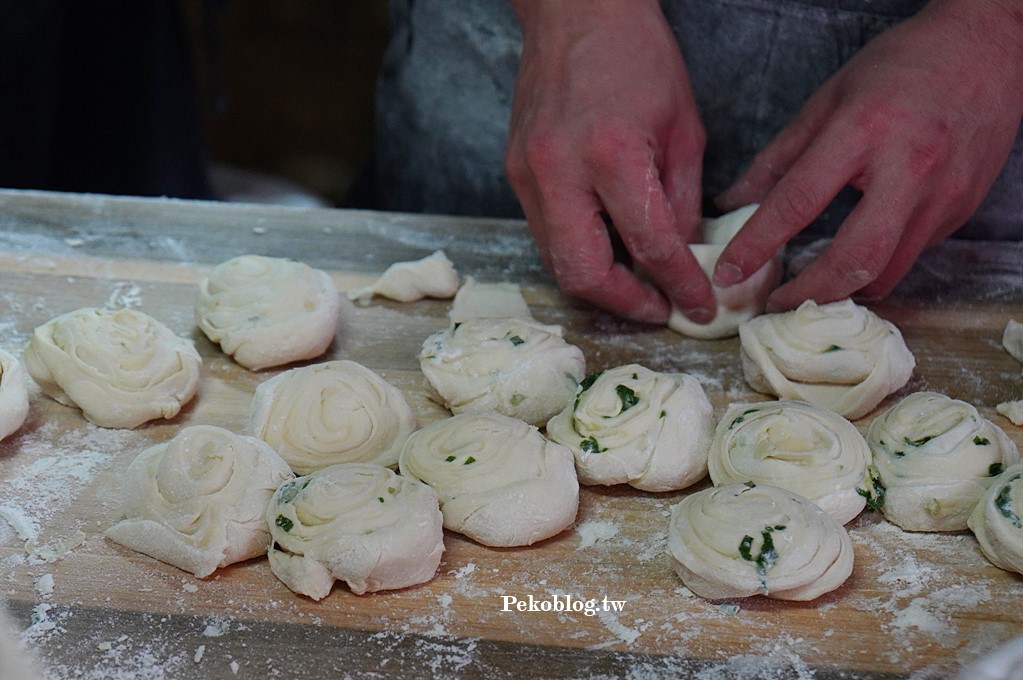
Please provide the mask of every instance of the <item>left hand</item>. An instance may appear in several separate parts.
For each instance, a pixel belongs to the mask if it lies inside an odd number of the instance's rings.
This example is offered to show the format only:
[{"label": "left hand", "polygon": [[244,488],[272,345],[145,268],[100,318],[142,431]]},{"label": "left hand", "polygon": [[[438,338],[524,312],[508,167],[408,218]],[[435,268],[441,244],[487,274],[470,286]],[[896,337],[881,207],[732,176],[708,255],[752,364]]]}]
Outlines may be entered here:
[{"label": "left hand", "polygon": [[724,287],[748,278],[786,242],[812,222],[846,184],[860,190],[863,196],[820,258],[770,296],[767,311],[787,310],[810,298],[824,303],[857,294],[881,298],[895,287],[922,251],[950,235],[968,220],[987,193],[1005,163],[1023,117],[1023,3],[1018,0],[933,0],[923,11],[870,42],[812,96],[794,120],[759,153],[743,176],[717,200],[725,211],[756,201],[762,205],[721,255],[712,280]]}]

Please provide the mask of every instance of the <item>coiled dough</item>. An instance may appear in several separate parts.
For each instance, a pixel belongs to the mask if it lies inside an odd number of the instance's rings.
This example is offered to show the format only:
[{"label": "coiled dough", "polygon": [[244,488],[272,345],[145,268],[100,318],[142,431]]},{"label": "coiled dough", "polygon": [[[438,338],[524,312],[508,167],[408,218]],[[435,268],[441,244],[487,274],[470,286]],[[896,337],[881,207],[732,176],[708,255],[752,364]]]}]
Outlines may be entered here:
[{"label": "coiled dough", "polygon": [[855,419],[867,414],[888,395],[907,383],[916,364],[898,329],[869,310],[847,300],[820,305],[809,299],[793,311],[759,316],[740,325],[741,357],[745,378],[753,389],[785,399],[802,400],[831,410],[849,419]]},{"label": "coiled dough", "polygon": [[269,443],[288,463],[297,474],[304,475],[327,466],[342,463],[369,462],[385,466],[396,466],[401,447],[415,427],[414,415],[403,394],[373,371],[353,361],[339,360],[288,370],[260,384],[257,388],[250,406],[249,419],[243,431]]},{"label": "coiled dough", "polygon": [[169,442],[148,448],[132,461],[124,473],[122,511],[124,519],[107,530],[106,534],[111,540],[202,577],[208,576],[218,568],[264,554],[270,546],[270,535],[264,516],[267,503],[279,485],[293,476],[285,461],[265,443],[255,438],[238,435],[217,426],[197,425],[184,428]]},{"label": "coiled dough", "polygon": [[294,260],[253,255],[244,255],[219,263],[199,285],[194,308],[196,323],[206,336],[239,364],[252,371],[317,357],[326,351],[336,334],[340,312],[340,293],[327,273]]},{"label": "coiled dough", "polygon": [[918,392],[908,396],[871,421],[867,434],[877,478],[875,500],[887,519],[908,531],[957,531],[966,529],[969,516],[980,497],[1002,471],[1021,460],[1017,447],[1000,428],[980,415],[973,405],[933,392]]},{"label": "coiled dough", "polygon": [[722,485],[747,481],[771,485],[790,490],[818,504],[840,524],[846,524],[863,510],[869,490],[870,451],[863,437],[852,423],[833,412],[800,401],[783,400],[779,401],[731,405],[718,423],[709,455],[709,473],[714,485]]},{"label": "coiled dough", "polygon": [[578,483],[571,453],[567,448],[544,438],[536,428],[516,419],[496,414],[463,414],[428,425],[411,435],[402,450],[399,465],[402,474],[426,482],[438,492],[446,528],[465,535],[485,545],[501,547],[529,545],[553,536],[572,525],[578,510]]},{"label": "coiled dough", "polygon": [[330,466],[282,485],[267,506],[265,516],[274,540],[268,554],[271,569],[291,590],[317,600],[327,597],[335,580],[343,580],[355,594],[408,587],[428,581],[434,576],[444,550],[442,520],[435,491],[416,480],[401,477],[385,467],[369,463],[352,463]]},{"label": "coiled dough", "polygon": [[97,425],[110,428],[132,428],[155,418],[173,418],[196,393],[202,360],[191,342],[177,336],[160,322],[141,312],[129,309],[114,311],[96,308],[83,308],[62,315],[36,328],[23,356],[25,367],[44,393],[63,404],[80,408],[85,418]]},{"label": "coiled dough", "polygon": [[973,510],[968,520],[968,525],[975,535],[986,557],[999,568],[1023,574],[1023,464],[1017,464],[1008,468],[994,479]]},{"label": "coiled dough", "polygon": [[772,486],[749,483],[739,483],[707,489],[687,496],[672,511],[668,534],[668,549],[674,568],[687,587],[699,596],[711,599],[737,598],[761,594],[774,599],[808,601],[837,588],[850,576],[853,566],[853,548],[846,530],[818,506],[798,494]]},{"label": "coiled dough", "polygon": [[25,373],[21,363],[12,354],[0,349],[0,441],[19,429],[26,419],[29,408]]},{"label": "coiled dough", "polygon": [[685,488],[705,476],[707,471],[707,454],[714,426],[712,406],[699,382],[690,375],[659,373],[637,364],[629,364],[607,370],[584,381],[574,401],[548,422],[546,430],[551,439],[568,447],[574,454],[579,481],[584,484],[628,484],[639,489],[656,492]]}]

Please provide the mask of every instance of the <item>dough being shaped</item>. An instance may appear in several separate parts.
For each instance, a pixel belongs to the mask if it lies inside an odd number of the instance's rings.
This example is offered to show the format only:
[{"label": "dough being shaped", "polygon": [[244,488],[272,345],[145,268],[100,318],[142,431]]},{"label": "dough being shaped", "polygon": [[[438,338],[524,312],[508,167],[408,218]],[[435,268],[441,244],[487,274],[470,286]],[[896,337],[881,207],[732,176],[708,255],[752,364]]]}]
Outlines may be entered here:
[{"label": "dough being shaped", "polygon": [[124,475],[122,514],[126,518],[105,531],[107,538],[203,578],[219,568],[264,554],[270,546],[270,533],[265,522],[265,508],[276,488],[293,476],[285,461],[267,444],[255,438],[237,435],[223,428],[207,425],[197,425],[181,429],[171,441],[145,449],[130,463]]},{"label": "dough being shaped", "polygon": [[1013,401],[1003,402],[996,405],[997,412],[1005,417],[1017,426],[1023,426],[1023,400],[1011,400]]},{"label": "dough being shaped", "polygon": [[853,564],[853,546],[846,530],[816,504],[792,492],[775,487],[747,482],[711,488],[687,496],[673,508],[668,531],[668,550],[673,566],[685,585],[697,595],[710,599],[738,598],[761,594],[773,599],[809,601],[838,587],[851,575]]},{"label": "dough being shaped", "polygon": [[253,371],[317,357],[325,352],[335,337],[340,315],[340,293],[328,274],[297,261],[254,255],[243,255],[218,264],[199,285],[194,310],[196,323],[206,336],[239,364]]},{"label": "dough being shaped", "polygon": [[747,383],[757,391],[784,399],[802,400],[833,411],[852,420],[867,414],[887,396],[907,383],[915,366],[915,360],[896,327],[867,309],[847,300],[820,305],[809,299],[793,311],[760,316],[742,324],[739,329],[743,370]]},{"label": "dough being shaped", "polygon": [[353,361],[339,360],[288,370],[260,384],[257,388],[250,407],[249,419],[243,431],[269,443],[288,463],[297,474],[304,475],[331,465],[343,463],[374,463],[388,467],[396,465],[401,447],[416,425],[414,415],[403,394],[371,370]]},{"label": "dough being shaped", "polygon": [[541,324],[532,320],[509,318],[471,318],[426,338],[419,356],[421,370],[444,404],[453,414],[495,412],[541,426],[572,402],[579,382],[585,374],[585,362],[581,349],[565,342],[561,326]]},{"label": "dough being shaped", "polygon": [[472,277],[468,277],[455,296],[449,315],[452,324],[457,324],[473,318],[515,318],[533,320],[532,315],[518,285],[511,283],[479,283]]},{"label": "dough being shaped", "polygon": [[20,428],[26,419],[29,407],[25,374],[21,364],[14,356],[0,348],[0,441]]},{"label": "dough being shaped", "polygon": [[637,364],[629,364],[591,375],[584,380],[574,401],[547,423],[547,434],[551,439],[568,447],[574,455],[579,481],[584,484],[627,484],[646,491],[659,492],[684,488],[703,478],[707,471],[707,453],[714,427],[713,408],[699,382],[690,375],[658,373]]},{"label": "dough being shaped", "polygon": [[23,354],[25,368],[46,394],[60,403],[80,408],[85,418],[98,426],[112,428],[133,428],[155,418],[173,418],[196,393],[200,376],[201,358],[192,344],[176,335],[160,322],[141,312],[129,309],[114,311],[96,308],[83,308],[59,316],[37,328]]},{"label": "dough being shaped", "polygon": [[426,297],[437,298],[449,298],[455,295],[459,288],[460,279],[452,263],[441,249],[428,256],[416,261],[395,263],[388,267],[382,275],[373,285],[348,292],[347,298],[365,304],[375,296],[385,297],[400,302],[412,302]]},{"label": "dough being shaped", "polygon": [[995,565],[1002,569],[1023,574],[1023,507],[1023,464],[1017,464],[1008,468],[993,480],[972,511],[968,519],[968,525],[975,535],[985,556]]},{"label": "dough being shaped", "polygon": [[1009,320],[1003,332],[1002,344],[1006,351],[1018,361],[1023,362],[1023,324],[1014,320]]},{"label": "dough being shaped", "polygon": [[[717,304],[716,317],[709,324],[701,324],[688,320],[677,307],[673,309],[667,325],[680,334],[699,339],[717,339],[736,335],[740,324],[762,313],[767,297],[780,283],[782,275],[783,251],[779,250],[774,257],[743,282],[725,288],[712,286]],[[710,277],[721,253],[759,206],[754,203],[717,218],[702,220],[703,243],[689,245],[690,249],[703,271]]]},{"label": "dough being shaped", "polygon": [[402,451],[399,463],[401,474],[424,481],[438,492],[445,528],[465,535],[484,545],[502,547],[530,545],[555,535],[572,525],[578,511],[578,483],[571,453],[567,448],[544,438],[537,429],[519,420],[496,414],[464,414],[430,424],[412,434]]},{"label": "dough being shaped", "polygon": [[351,463],[331,466],[281,485],[264,512],[273,540],[268,555],[272,572],[293,591],[319,601],[328,595],[335,580],[343,580],[355,594],[404,588],[426,582],[435,576],[444,549],[442,519],[435,490],[416,480],[400,477],[387,468],[369,463]]},{"label": "dough being shaped", "polygon": [[872,452],[876,478],[873,504],[878,505],[888,520],[908,531],[965,531],[970,513],[995,476],[1021,460],[1017,447],[1000,428],[981,416],[971,404],[933,392],[917,392],[906,397],[874,419],[869,426],[866,438]]},{"label": "dough being shaped", "polygon": [[833,412],[798,401],[783,400],[769,402],[732,404],[718,423],[709,455],[709,471],[712,482],[717,486],[747,481],[788,489],[816,503],[840,524],[847,524],[864,509],[870,486],[868,468],[871,458],[867,443],[853,424]]}]

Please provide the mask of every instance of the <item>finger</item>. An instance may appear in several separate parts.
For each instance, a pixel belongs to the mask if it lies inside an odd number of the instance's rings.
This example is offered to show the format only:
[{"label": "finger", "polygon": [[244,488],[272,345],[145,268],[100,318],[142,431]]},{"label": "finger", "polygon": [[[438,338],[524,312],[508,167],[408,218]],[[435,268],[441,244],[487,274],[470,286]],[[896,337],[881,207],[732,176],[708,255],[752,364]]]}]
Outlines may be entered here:
[{"label": "finger", "polygon": [[698,123],[692,126],[679,126],[670,137],[661,167],[662,184],[670,208],[682,237],[687,243],[697,242],[701,239],[700,226],[702,215],[702,160],[705,143],[705,135],[702,128]]}]

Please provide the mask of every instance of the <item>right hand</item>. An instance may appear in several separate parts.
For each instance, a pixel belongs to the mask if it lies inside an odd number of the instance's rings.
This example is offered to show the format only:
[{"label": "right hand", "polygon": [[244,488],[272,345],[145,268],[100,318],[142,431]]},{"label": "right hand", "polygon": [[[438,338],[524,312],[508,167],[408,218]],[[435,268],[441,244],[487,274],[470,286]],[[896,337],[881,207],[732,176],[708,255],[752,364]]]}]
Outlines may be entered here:
[{"label": "right hand", "polygon": [[[521,203],[543,261],[564,291],[628,318],[655,323],[666,323],[672,302],[694,321],[704,323],[713,319],[715,306],[712,287],[687,246],[698,234],[701,206],[701,166],[705,135],[694,103],[682,57],[656,0],[592,0],[584,4],[567,0],[512,0],[525,36],[512,113],[505,169]],[[635,265],[653,278],[653,286],[615,258],[602,213],[609,215]]]}]

